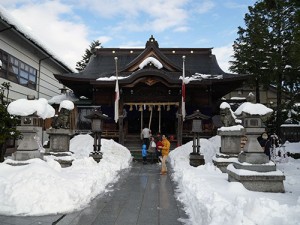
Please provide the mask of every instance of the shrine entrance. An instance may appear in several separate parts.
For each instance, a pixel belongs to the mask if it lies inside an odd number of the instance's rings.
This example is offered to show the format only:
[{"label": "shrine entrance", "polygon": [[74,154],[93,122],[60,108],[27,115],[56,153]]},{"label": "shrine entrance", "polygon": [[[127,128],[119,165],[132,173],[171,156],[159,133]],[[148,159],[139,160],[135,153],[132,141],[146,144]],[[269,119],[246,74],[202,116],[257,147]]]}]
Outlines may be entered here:
[{"label": "shrine entrance", "polygon": [[125,120],[127,124],[127,129],[129,134],[139,134],[144,127],[149,127],[153,134],[157,134],[158,132],[169,135],[176,135],[177,131],[177,125],[178,121],[177,116],[179,102],[163,102],[157,103],[141,102],[139,103],[126,103],[124,104],[127,116]]}]

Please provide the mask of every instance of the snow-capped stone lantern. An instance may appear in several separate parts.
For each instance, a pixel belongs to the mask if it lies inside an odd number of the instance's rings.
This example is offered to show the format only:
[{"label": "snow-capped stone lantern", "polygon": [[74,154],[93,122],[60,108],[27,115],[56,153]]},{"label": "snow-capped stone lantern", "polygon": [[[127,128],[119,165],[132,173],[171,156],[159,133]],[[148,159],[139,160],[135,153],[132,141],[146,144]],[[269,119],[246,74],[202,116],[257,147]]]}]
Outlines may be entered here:
[{"label": "snow-capped stone lantern", "polygon": [[13,155],[13,159],[18,160],[26,160],[34,158],[43,158],[43,156],[40,152],[44,150],[38,133],[42,134],[42,129],[39,125],[40,118],[44,119],[52,117],[55,113],[54,108],[49,105],[46,99],[42,98],[35,100],[35,96],[29,95],[28,94],[27,99],[19,99],[10,103],[7,109],[9,114],[19,116],[21,117],[21,125],[16,128],[22,133],[22,138],[18,145],[17,150]]},{"label": "snow-capped stone lantern", "polygon": [[231,164],[227,167],[228,179],[230,182],[235,181],[241,182],[245,188],[252,191],[271,192],[284,192],[284,188],[283,181],[285,177],[281,171],[277,170],[274,162],[270,161],[268,156],[265,154],[263,149],[256,138],[266,131],[263,123],[273,111],[273,110],[259,103],[244,102],[235,112],[235,115],[241,119],[242,119],[246,134],[247,140],[243,150],[238,157],[238,161]]},{"label": "snow-capped stone lantern", "polygon": [[193,142],[193,150],[191,154],[190,152],[190,165],[196,167],[200,165],[204,165],[205,163],[204,157],[200,152],[200,134],[203,130],[202,129],[202,120],[203,120],[211,118],[203,114],[198,110],[197,109],[194,113],[185,117],[186,120],[192,120],[192,124]]},{"label": "snow-capped stone lantern", "polygon": [[100,162],[101,158],[102,160],[101,143],[101,137],[103,122],[103,120],[105,120],[109,119],[109,117],[101,112],[101,110],[95,110],[90,114],[85,116],[85,118],[93,120],[92,121],[92,130],[94,138],[93,152],[90,153],[90,156],[93,157],[96,162]]}]

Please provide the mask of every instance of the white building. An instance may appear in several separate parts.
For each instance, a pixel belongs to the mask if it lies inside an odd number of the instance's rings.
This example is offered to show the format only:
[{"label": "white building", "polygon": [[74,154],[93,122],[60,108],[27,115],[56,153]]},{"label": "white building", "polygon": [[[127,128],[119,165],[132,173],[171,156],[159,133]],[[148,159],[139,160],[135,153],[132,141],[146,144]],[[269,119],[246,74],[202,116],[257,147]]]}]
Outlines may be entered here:
[{"label": "white building", "polygon": [[0,85],[4,82],[10,82],[11,86],[9,98],[13,99],[26,98],[27,95],[33,95],[37,98],[44,98],[48,99],[60,93],[59,89],[63,87],[54,77],[53,74],[59,74],[71,72],[73,71],[52,53],[42,45],[40,41],[33,37],[34,35],[32,34],[12,17],[5,9],[0,6],[0,58],[2,65],[0,72]]}]

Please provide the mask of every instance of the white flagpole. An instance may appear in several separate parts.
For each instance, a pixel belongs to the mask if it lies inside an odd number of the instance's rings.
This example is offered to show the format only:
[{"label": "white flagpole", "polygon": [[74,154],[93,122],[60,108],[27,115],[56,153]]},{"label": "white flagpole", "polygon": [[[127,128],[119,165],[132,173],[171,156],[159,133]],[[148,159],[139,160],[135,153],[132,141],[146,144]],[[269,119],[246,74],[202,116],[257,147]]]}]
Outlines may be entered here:
[{"label": "white flagpole", "polygon": [[182,113],[183,122],[185,119],[186,114],[185,107],[185,96],[186,98],[185,94],[186,96],[185,89],[185,80],[184,82],[185,78],[185,56],[182,56],[183,62],[183,67],[182,82],[182,104],[181,108],[182,110],[181,115]]},{"label": "white flagpole", "polygon": [[117,57],[113,58],[115,59],[116,73],[116,77],[115,92],[115,103],[114,108],[115,106],[114,115],[114,119],[116,123],[118,122],[119,114],[119,98],[120,100],[119,90],[118,77],[117,62],[118,58]]}]

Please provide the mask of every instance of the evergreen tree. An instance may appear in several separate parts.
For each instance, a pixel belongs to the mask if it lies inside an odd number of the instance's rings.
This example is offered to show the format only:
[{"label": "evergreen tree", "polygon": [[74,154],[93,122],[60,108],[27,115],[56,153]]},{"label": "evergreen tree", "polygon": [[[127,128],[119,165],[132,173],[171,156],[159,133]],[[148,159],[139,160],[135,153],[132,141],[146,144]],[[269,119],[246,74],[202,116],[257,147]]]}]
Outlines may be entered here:
[{"label": "evergreen tree", "polygon": [[85,53],[82,57],[82,60],[77,62],[76,64],[76,68],[79,72],[84,70],[87,65],[89,61],[91,56],[92,56],[93,52],[94,51],[96,47],[100,47],[100,46],[102,47],[100,42],[97,40],[95,41],[91,41],[93,42],[89,45],[89,49],[87,49],[86,48]]},{"label": "evergreen tree", "polygon": [[282,112],[283,108],[282,95],[283,91],[294,94],[299,90],[299,60],[300,49],[299,36],[300,33],[299,28],[300,23],[297,20],[299,9],[297,1],[293,0],[258,0],[253,7],[249,7],[249,13],[246,14],[244,19],[246,28],[238,27],[238,38],[235,40],[233,48],[234,52],[233,58],[235,59],[231,62],[230,70],[234,72],[251,74],[250,83],[254,85],[256,90],[256,101],[260,103],[259,91],[259,87],[267,88],[270,85],[274,85],[277,90],[276,123],[275,131],[278,131],[280,125],[284,119]]},{"label": "evergreen tree", "polygon": [[5,82],[1,84],[0,89],[0,119],[1,117],[0,124],[0,162],[3,162],[6,151],[6,144],[9,139],[15,139],[20,138],[20,132],[16,130],[16,125],[18,125],[19,121],[18,117],[10,115],[7,111],[8,101],[7,101],[9,93],[10,85],[10,83],[6,82]]}]

